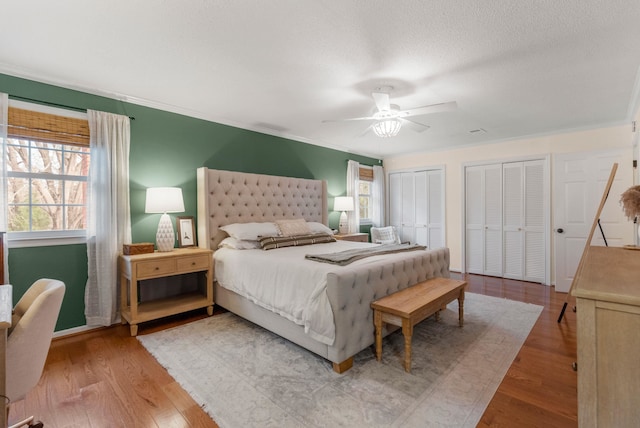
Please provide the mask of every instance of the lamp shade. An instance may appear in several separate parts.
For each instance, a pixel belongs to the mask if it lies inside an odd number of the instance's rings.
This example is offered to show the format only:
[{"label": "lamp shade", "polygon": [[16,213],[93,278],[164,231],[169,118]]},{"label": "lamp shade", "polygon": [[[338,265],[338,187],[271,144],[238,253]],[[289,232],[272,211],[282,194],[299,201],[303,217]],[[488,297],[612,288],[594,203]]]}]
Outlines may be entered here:
[{"label": "lamp shade", "polygon": [[183,197],[181,188],[173,187],[156,187],[152,188],[148,188],[146,192],[145,213],[170,213],[183,212],[185,211]]},{"label": "lamp shade", "polygon": [[334,211],[353,211],[354,209],[354,204],[353,197],[347,196],[346,197],[342,196],[343,197],[335,197],[334,202]]}]

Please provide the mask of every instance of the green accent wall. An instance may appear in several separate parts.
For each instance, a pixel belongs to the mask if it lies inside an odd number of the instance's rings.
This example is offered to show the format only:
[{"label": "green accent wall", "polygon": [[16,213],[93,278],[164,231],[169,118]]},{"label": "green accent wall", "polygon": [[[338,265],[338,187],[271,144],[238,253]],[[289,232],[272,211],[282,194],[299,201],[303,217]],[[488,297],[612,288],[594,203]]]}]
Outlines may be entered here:
[{"label": "green accent wall", "polygon": [[[28,98],[45,104],[50,103],[127,115],[135,118],[131,123],[130,178],[132,237],[133,242],[153,242],[160,215],[143,213],[146,187],[165,186],[182,187],[186,212],[176,215],[197,217],[196,168],[203,166],[219,169],[275,175],[328,180],[329,208],[333,205],[332,197],[346,194],[346,177],[347,161],[351,159],[366,165],[379,164],[378,159],[352,154],[199,119],[20,78],[0,74],[0,92],[8,93],[10,98]],[[33,281],[43,276],[62,280],[68,285],[61,313],[56,329],[61,330],[84,325],[84,289],[87,277],[87,258],[85,245],[58,246],[9,249],[9,278],[14,287],[14,304]],[[338,227],[339,213],[329,211],[329,224],[333,229]]]},{"label": "green accent wall", "polygon": [[82,244],[71,245],[24,248],[9,249],[9,261],[10,280],[13,287],[13,299],[15,304],[26,291],[32,283],[41,278],[51,278],[63,281],[66,286],[65,296],[55,330],[61,330],[84,325],[86,321],[84,315],[84,289],[87,279],[87,254],[86,245]]}]

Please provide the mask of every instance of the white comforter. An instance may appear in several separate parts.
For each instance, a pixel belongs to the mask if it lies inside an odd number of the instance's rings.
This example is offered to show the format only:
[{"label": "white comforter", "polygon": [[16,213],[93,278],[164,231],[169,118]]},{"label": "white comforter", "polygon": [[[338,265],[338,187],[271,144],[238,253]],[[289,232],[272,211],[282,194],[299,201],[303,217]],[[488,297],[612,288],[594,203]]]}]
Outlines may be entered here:
[{"label": "white comforter", "polygon": [[[281,315],[305,328],[305,332],[312,338],[328,345],[332,345],[335,338],[335,328],[332,310],[326,293],[327,273],[342,268],[334,265],[305,260],[305,254],[321,254],[368,246],[373,244],[345,241],[338,242],[276,249],[265,251],[260,249],[250,250],[218,249],[215,253],[215,277],[220,285],[240,295],[265,308]],[[373,263],[385,256],[375,256],[355,262],[351,265]]]}]

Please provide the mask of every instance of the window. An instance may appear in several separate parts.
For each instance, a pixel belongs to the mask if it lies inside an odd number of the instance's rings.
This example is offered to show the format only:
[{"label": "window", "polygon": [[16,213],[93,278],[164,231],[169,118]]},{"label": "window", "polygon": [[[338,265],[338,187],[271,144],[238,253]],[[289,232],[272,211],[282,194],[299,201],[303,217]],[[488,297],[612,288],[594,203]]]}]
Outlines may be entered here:
[{"label": "window", "polygon": [[[23,108],[15,108],[13,103],[9,106],[8,135],[5,155],[7,175],[8,223],[9,240],[74,237],[84,237],[86,228],[86,189],[90,163],[89,132],[86,117],[82,118],[61,116],[42,111],[43,107],[35,106],[39,111]],[[22,107],[26,103],[17,103]]]},{"label": "window", "polygon": [[361,167],[359,169],[358,191],[359,205],[359,212],[360,224],[372,224],[372,195],[373,173],[373,169],[370,167]]}]

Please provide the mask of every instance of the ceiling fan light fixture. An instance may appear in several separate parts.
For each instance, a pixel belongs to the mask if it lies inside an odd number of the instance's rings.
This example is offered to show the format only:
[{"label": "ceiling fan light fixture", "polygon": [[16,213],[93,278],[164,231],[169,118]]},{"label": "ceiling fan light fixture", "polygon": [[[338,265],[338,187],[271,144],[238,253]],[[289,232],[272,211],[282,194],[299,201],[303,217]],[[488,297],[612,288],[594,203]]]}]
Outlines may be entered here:
[{"label": "ceiling fan light fixture", "polygon": [[372,128],[374,132],[378,137],[385,138],[393,137],[397,135],[401,127],[401,123],[399,119],[395,118],[391,118],[378,121],[373,124]]}]

